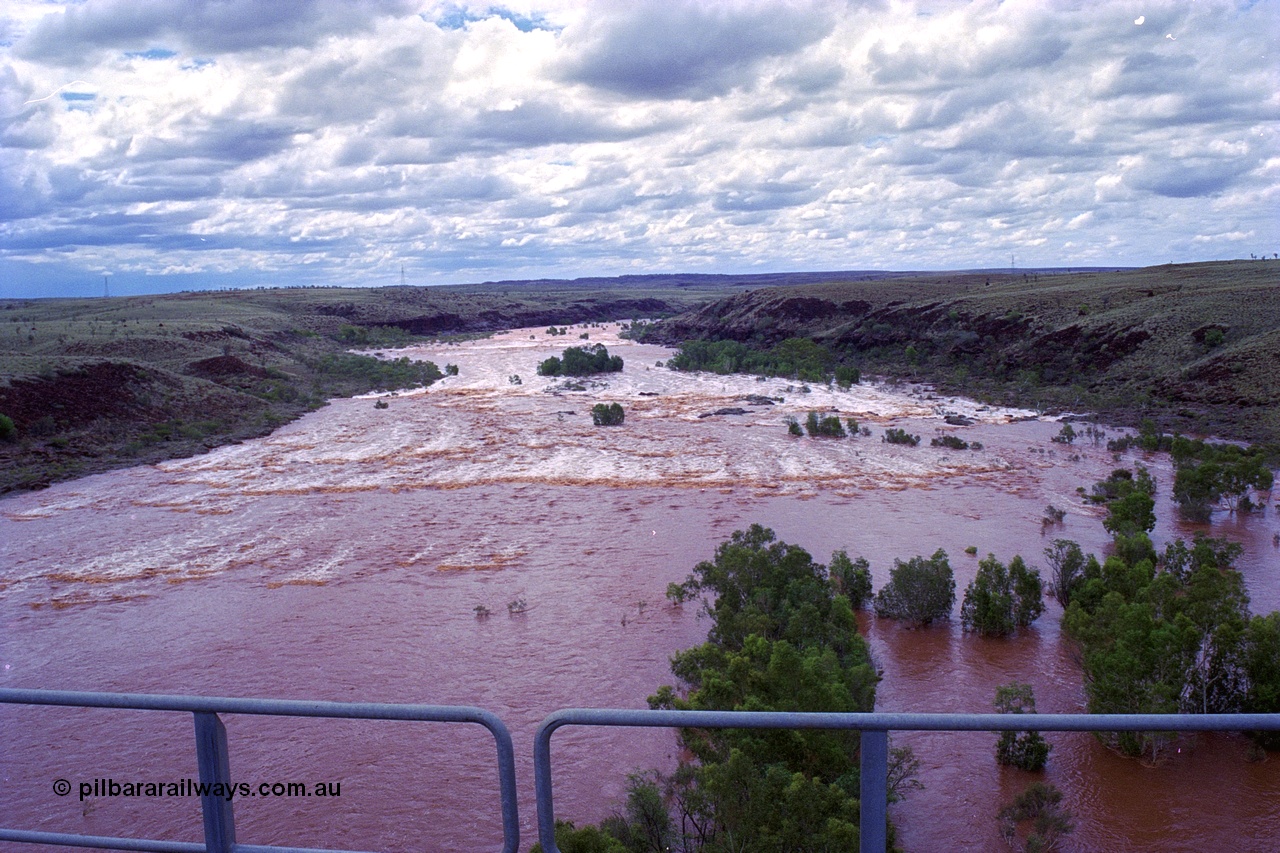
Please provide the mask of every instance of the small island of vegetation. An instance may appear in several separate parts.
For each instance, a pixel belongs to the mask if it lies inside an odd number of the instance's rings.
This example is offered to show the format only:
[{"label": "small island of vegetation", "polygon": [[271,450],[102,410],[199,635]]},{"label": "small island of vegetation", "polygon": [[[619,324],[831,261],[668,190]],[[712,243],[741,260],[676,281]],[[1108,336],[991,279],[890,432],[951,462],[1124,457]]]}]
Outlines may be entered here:
[{"label": "small island of vegetation", "polygon": [[552,356],[539,364],[537,368],[538,375],[551,377],[560,376],[584,376],[612,372],[622,372],[624,363],[620,356],[610,356],[606,347],[602,344],[595,344],[584,347],[570,347],[565,349],[561,357]]}]

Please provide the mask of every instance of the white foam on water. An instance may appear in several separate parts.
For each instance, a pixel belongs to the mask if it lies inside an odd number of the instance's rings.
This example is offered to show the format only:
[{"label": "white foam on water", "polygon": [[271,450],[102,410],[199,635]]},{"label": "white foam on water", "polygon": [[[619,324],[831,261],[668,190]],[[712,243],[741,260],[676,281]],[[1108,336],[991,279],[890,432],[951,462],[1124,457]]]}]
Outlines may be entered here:
[{"label": "white foam on water", "polygon": [[[956,431],[943,422],[945,414],[962,414],[984,424],[1005,423],[1034,413],[933,396],[927,389],[861,383],[846,390],[777,378],[678,372],[657,365],[670,359],[673,350],[620,339],[617,324],[589,328],[590,341],[520,329],[460,344],[421,345],[383,353],[458,365],[460,372],[421,390],[337,400],[266,437],[138,471],[160,472],[162,477],[135,475],[138,488],[119,488],[122,472],[61,487],[5,511],[6,519],[37,523],[97,510],[186,516],[147,540],[100,555],[69,549],[63,560],[26,566],[17,554],[7,586],[41,577],[59,584],[138,584],[195,579],[253,566],[279,583],[322,583],[340,577],[352,545],[309,545],[310,537],[324,533],[321,522],[292,516],[286,525],[247,520],[269,501],[299,496],[338,500],[375,492],[483,487],[498,484],[717,489],[808,496],[821,490],[850,495],[869,490],[925,487],[953,477],[998,483],[1015,479],[1027,460],[1011,461],[1005,451],[959,452],[926,446],[907,448],[884,443],[878,434],[838,439],[795,438],[787,433],[787,419],[804,420],[810,410],[855,419],[880,434],[887,425],[901,425],[910,432]],[[440,568],[501,568],[524,551],[523,543],[494,543],[482,538],[458,548],[415,547],[396,562]],[[623,372],[570,380],[536,375],[538,363],[570,346],[603,343],[626,360]],[[595,427],[589,415],[592,404],[621,402],[627,417],[620,427]],[[743,414],[713,414],[720,409],[743,409]]]}]

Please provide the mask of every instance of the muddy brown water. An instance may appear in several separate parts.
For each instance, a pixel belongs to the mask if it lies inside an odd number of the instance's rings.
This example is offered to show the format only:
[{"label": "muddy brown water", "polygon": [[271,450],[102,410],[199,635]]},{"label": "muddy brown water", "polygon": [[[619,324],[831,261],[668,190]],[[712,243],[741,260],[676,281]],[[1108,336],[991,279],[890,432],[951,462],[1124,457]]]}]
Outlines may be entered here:
[{"label": "muddy brown water", "polygon": [[[682,376],[656,366],[670,351],[617,341],[610,329],[588,331],[628,361],[625,373],[558,393],[533,370],[538,361],[577,341],[523,329],[487,340],[412,351],[461,371],[425,392],[392,396],[382,411],[368,398],[337,401],[268,437],[191,459],[97,476],[0,502],[0,652],[5,686],[100,691],[474,705],[496,712],[514,731],[521,798],[522,850],[536,839],[531,762],[533,730],[548,712],[563,707],[638,707],[668,675],[668,656],[706,637],[695,607],[670,607],[663,593],[734,531],[758,521],[825,562],[837,547],[869,558],[878,588],[896,559],[946,549],[961,593],[978,566],[965,547],[1043,566],[1042,550],[1059,535],[1100,553],[1107,541],[1098,516],[1074,495],[1116,466],[1104,448],[1051,444],[1059,424],[907,388],[857,387],[847,392],[739,377]],[[232,775],[238,782],[341,782],[338,799],[252,798],[236,802],[237,833],[241,842],[391,850],[471,851],[498,847],[501,831],[491,739],[475,726],[229,717]],[[1063,790],[1077,823],[1063,850],[1273,850],[1280,831],[1280,760],[1249,762],[1247,742],[1234,736],[1187,737],[1167,761],[1153,767],[1116,756],[1085,735],[1055,734],[1046,779]],[[9,707],[0,708],[0,823],[27,829],[200,840],[199,802],[193,798],[78,797],[79,784],[97,779],[168,782],[196,775],[190,714]],[[1085,707],[1081,677],[1052,601],[1033,629],[1012,640],[978,640],[953,625],[914,631],[865,615],[862,620],[883,675],[877,709],[928,712],[988,712],[997,684],[1030,681],[1042,712],[1075,712]],[[894,737],[917,751],[925,787],[890,809],[908,851],[1003,849],[994,813],[1036,776],[996,767],[991,734],[914,733]],[[674,764],[675,736],[664,731],[566,729],[553,742],[558,815],[595,822],[617,807],[630,771]],[[1280,609],[1280,523],[1273,507],[1245,518],[1222,513],[1208,530],[1245,544],[1241,565],[1256,613]],[[831,406],[869,426],[875,435],[838,442],[795,440],[785,435],[785,417]],[[1161,485],[1157,544],[1207,528],[1176,523],[1169,502],[1169,461],[1147,458]],[[589,405],[616,399],[628,412],[621,429],[591,427]],[[940,431],[984,442],[983,451],[947,451],[925,446]],[[878,438],[889,424],[924,436],[918,448],[892,447]],[[1048,503],[1069,510],[1062,526],[1041,529]],[[945,427],[945,413],[969,414],[974,426]],[[772,407],[742,402],[748,393],[783,398]],[[52,782],[70,780],[72,795],[55,796]],[[697,417],[731,405],[748,414]],[[513,616],[506,606],[519,598],[529,609]]]}]

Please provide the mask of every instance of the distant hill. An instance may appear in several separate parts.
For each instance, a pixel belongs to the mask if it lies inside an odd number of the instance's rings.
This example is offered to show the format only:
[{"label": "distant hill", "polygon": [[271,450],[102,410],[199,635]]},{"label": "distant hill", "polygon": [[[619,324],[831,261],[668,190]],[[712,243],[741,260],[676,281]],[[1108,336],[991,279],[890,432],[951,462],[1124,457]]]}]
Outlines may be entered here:
[{"label": "distant hill", "polygon": [[1030,271],[1015,273],[934,273],[883,280],[845,280],[794,287],[757,289],[729,296],[658,323],[646,338],[675,346],[688,339],[733,340],[765,348],[789,337],[812,337],[864,371],[934,383],[944,389],[1008,403],[1073,412],[1096,412],[1111,421],[1132,426],[1149,417],[1165,430],[1280,443],[1280,261],[1223,262],[1064,274]]}]

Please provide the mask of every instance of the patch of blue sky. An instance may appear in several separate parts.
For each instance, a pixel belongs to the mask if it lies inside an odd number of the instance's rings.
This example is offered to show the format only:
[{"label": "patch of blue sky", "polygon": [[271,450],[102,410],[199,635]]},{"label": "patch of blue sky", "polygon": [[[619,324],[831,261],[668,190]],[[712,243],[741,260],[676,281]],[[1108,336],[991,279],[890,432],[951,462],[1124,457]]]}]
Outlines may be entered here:
[{"label": "patch of blue sky", "polygon": [[77,110],[92,111],[93,107],[93,101],[97,100],[97,95],[92,92],[58,92],[58,96],[67,104],[67,109],[72,110]]},{"label": "patch of blue sky", "polygon": [[129,58],[152,60],[168,59],[178,55],[175,51],[162,48],[151,48],[144,51],[125,52],[124,57]]},{"label": "patch of blue sky", "polygon": [[432,21],[443,29],[456,30],[465,29],[468,24],[494,17],[509,21],[520,31],[526,33],[538,30],[558,31],[560,28],[552,26],[540,15],[526,16],[500,6],[490,6],[482,13],[473,12],[458,6],[449,6],[432,20],[425,15],[420,16],[425,20]]},{"label": "patch of blue sky", "polygon": [[216,60],[209,58],[194,58],[182,64],[182,70],[195,70],[216,64]]}]

